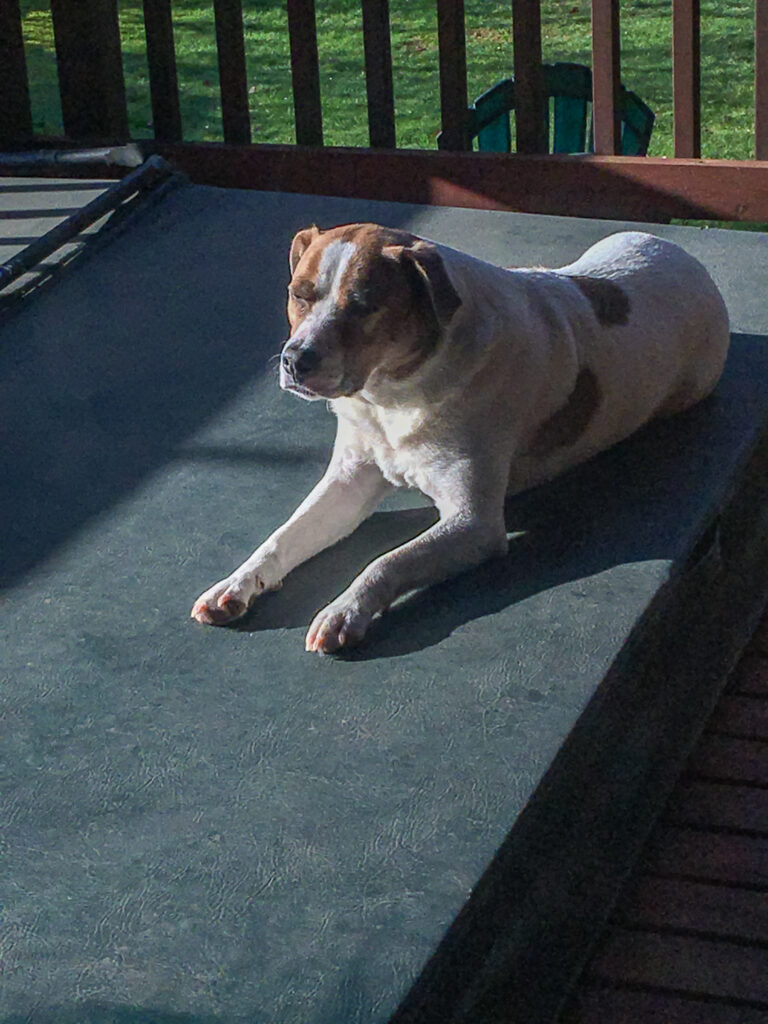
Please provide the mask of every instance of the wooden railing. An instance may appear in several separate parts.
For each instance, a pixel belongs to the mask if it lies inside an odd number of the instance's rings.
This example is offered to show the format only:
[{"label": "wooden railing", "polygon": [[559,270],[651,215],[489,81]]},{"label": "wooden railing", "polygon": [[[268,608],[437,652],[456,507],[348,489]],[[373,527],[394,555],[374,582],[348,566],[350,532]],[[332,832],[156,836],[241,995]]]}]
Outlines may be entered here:
[{"label": "wooden railing", "polygon": [[[300,187],[304,190],[387,198],[407,198],[569,213],[604,213],[636,217],[697,216],[768,220],[768,138],[768,0],[755,0],[755,161],[698,161],[701,151],[700,26],[699,0],[673,0],[674,160],[616,158],[620,143],[617,101],[621,69],[618,0],[592,0],[594,157],[547,157],[541,121],[541,17],[539,0],[511,0],[516,88],[516,156],[457,156],[467,149],[467,76],[464,0],[437,0],[442,141],[452,153],[394,152],[395,118],[388,0],[361,0],[370,145],[380,159],[371,162],[368,150],[315,150],[324,144],[315,0],[286,0],[297,147],[252,146],[241,0],[213,0],[218,57],[224,147],[183,142],[170,0],[143,0],[155,148],[172,156],[196,179],[262,187]],[[68,142],[86,144],[127,141],[128,123],[116,0],[51,0],[64,133]],[[19,0],[1,0],[0,15],[0,147],[23,148],[41,144],[33,135]],[[432,183],[426,189],[420,175]]]}]

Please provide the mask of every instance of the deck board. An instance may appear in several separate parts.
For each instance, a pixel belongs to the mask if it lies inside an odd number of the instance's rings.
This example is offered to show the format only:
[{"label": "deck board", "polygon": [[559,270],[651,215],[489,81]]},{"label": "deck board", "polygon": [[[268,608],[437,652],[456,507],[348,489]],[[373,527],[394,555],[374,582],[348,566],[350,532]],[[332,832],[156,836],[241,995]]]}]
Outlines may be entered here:
[{"label": "deck board", "polygon": [[677,827],[662,826],[656,830],[641,858],[641,869],[667,877],[679,877],[732,884],[738,886],[754,886],[768,888],[768,839]]},{"label": "deck board", "polygon": [[688,766],[688,774],[692,777],[720,781],[740,782],[768,786],[768,751],[764,742],[730,736],[708,734],[703,737]]},{"label": "deck board", "polygon": [[748,1002],[768,1011],[768,953],[763,949],[734,943],[667,934],[638,932],[614,929],[588,969],[588,977],[611,982],[631,983],[699,997],[712,997],[739,1002]]},{"label": "deck board", "polygon": [[564,1024],[768,1024],[768,837],[768,743],[765,738],[768,685],[768,617],[765,613],[744,656],[735,669],[695,750],[615,909],[612,923],[600,940],[560,1019]]},{"label": "deck board", "polygon": [[735,830],[768,835],[768,791],[757,787],[685,780],[678,786],[669,803],[666,814],[667,820],[696,827]]},{"label": "deck board", "polygon": [[696,933],[704,937],[736,939],[763,945],[768,945],[768,895],[759,891],[671,879],[641,877],[625,897],[618,908],[615,917],[618,924],[625,927],[665,931],[676,930],[681,932]]},{"label": "deck board", "polygon": [[616,989],[591,984],[579,991],[576,1005],[571,1010],[566,1024],[656,1024],[768,1024],[768,1011],[754,1008],[681,997],[659,992],[635,991],[626,988]]},{"label": "deck board", "polygon": [[768,699],[739,694],[734,696],[728,695],[720,703],[708,726],[708,731],[738,737],[768,741]]}]

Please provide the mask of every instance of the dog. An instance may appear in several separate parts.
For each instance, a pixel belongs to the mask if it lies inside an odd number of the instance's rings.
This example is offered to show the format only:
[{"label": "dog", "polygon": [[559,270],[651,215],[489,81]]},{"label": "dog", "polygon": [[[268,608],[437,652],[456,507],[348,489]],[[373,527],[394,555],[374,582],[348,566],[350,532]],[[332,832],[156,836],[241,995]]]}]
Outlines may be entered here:
[{"label": "dog", "polygon": [[307,400],[326,400],[337,418],[337,435],[327,472],[295,512],[237,570],[201,595],[190,614],[201,623],[223,625],[240,618],[260,593],[276,589],[290,570],[353,531],[393,487],[416,487],[437,506],[439,521],[420,535],[373,560],[344,591],[314,617],[306,637],[306,650],[326,654],[361,641],[373,619],[402,594],[432,584],[506,552],[505,497],[550,479],[629,436],[652,419],[678,413],[710,395],[722,372],[729,344],[729,321],[724,301],[704,266],[674,243],[642,232],[619,232],[595,244],[575,262],[558,269],[506,269],[402,231],[370,224],[352,224],[320,230],[313,225],[292,238],[287,312],[291,333],[280,354],[280,387]]}]

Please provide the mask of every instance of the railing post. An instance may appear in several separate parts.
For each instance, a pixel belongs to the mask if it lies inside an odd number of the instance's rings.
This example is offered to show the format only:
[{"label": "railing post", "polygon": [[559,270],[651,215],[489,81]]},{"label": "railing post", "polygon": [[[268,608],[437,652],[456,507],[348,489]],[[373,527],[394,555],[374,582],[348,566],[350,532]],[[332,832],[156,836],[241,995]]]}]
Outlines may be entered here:
[{"label": "railing post", "polygon": [[27,72],[19,0],[6,0],[0,4],[0,98],[0,146],[22,141],[32,134],[32,125]]},{"label": "railing post", "polygon": [[464,0],[437,0],[439,61],[443,148],[450,150],[466,150],[471,148],[467,135],[467,85]]},{"label": "railing post", "polygon": [[594,150],[596,154],[609,155],[621,153],[621,125],[618,110],[618,101],[620,82],[620,39],[619,0],[592,0],[593,103],[594,137]]},{"label": "railing post", "polygon": [[674,105],[674,156],[682,158],[700,158],[701,152],[700,44],[700,0],[673,0],[673,83]]},{"label": "railing post", "polygon": [[389,0],[362,0],[363,25],[370,146],[374,148],[394,148],[396,144],[389,8]]},{"label": "railing post", "polygon": [[117,4],[117,0],[50,0],[53,22],[63,121],[65,134],[75,140],[99,140],[124,141],[129,136]]},{"label": "railing post", "polygon": [[245,59],[244,30],[242,8],[242,0],[214,0],[214,4],[223,130],[225,142],[229,144],[248,144],[251,140],[246,63]]},{"label": "railing post", "polygon": [[181,141],[182,132],[171,8],[171,0],[143,0],[144,18],[155,138],[164,141]]},{"label": "railing post", "polygon": [[761,160],[768,160],[768,0],[755,0],[755,129],[756,159]]},{"label": "railing post", "polygon": [[315,7],[314,0],[287,0],[287,7],[290,42],[296,137],[297,144],[323,146],[322,115]]},{"label": "railing post", "polygon": [[513,37],[515,100],[516,152],[532,154],[548,152],[548,141],[545,131],[547,122],[544,116],[544,102],[542,74],[541,26],[540,0],[512,0],[513,14]]}]

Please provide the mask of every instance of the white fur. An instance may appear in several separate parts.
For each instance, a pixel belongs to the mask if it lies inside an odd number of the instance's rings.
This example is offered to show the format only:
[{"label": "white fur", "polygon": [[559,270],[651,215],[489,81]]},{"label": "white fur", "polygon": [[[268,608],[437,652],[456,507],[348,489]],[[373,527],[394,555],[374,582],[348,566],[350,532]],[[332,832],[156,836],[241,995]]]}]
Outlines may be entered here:
[{"label": "white fur", "polygon": [[[230,576],[201,596],[191,614],[203,621],[213,621],[209,609],[221,609],[231,597],[245,606],[262,590],[276,587],[294,566],[351,532],[393,486],[414,486],[434,501],[441,519],[418,537],[374,560],[311,624],[306,647],[323,653],[360,640],[372,619],[402,593],[452,575],[506,549],[504,495],[544,481],[628,436],[655,416],[681,411],[711,393],[722,371],[729,342],[727,314],[723,300],[704,267],[675,244],[641,232],[626,232],[601,240],[574,263],[557,270],[505,270],[444,246],[437,246],[448,276],[462,301],[434,355],[406,380],[396,381],[374,371],[359,393],[330,402],[339,424],[334,450],[326,475],[290,519]],[[599,388],[599,403],[578,438],[543,454],[536,449],[537,432],[569,402],[582,369],[588,368]],[[626,323],[601,324],[588,298],[571,277],[604,278],[619,286],[630,304]],[[321,262],[318,283],[327,316],[338,297],[336,290],[355,243],[330,242]]]},{"label": "white fur", "polygon": [[310,323],[315,319],[319,320],[333,312],[339,301],[339,291],[344,273],[356,249],[354,242],[333,241],[325,248],[320,261],[316,286],[320,298],[313,308],[308,319]]}]

